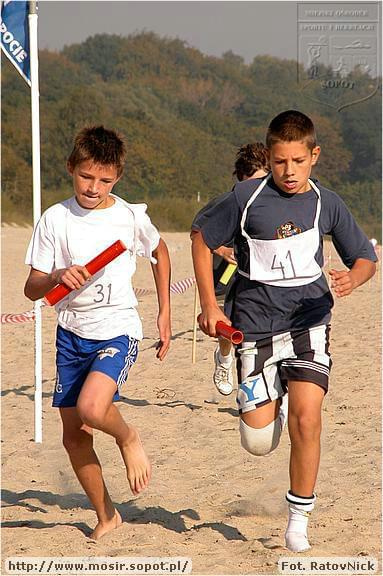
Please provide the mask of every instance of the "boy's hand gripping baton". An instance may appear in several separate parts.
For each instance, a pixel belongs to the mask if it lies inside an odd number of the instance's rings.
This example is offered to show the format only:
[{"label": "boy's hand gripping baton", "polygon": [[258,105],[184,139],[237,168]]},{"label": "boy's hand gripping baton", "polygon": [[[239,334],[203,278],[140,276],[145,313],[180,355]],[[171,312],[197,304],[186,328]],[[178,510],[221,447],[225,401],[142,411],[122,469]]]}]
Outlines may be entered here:
[{"label": "boy's hand gripping baton", "polygon": [[[93,275],[117,257],[126,250],[126,247],[119,239],[86,264],[85,266],[89,273]],[[49,305],[54,305],[59,301],[66,296],[73,290],[63,284],[59,284],[45,294],[44,299],[45,303]]]},{"label": "boy's hand gripping baton", "polygon": [[216,324],[216,332],[217,336],[221,336],[229,340],[234,344],[239,344],[243,342],[244,336],[242,332],[227,324],[222,321],[218,321]]}]

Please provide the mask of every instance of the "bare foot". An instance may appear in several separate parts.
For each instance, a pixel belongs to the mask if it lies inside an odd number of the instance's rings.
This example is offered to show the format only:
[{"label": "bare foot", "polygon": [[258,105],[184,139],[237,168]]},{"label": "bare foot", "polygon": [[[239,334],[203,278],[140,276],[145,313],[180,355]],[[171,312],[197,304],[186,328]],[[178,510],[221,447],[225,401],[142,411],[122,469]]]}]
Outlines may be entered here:
[{"label": "bare foot", "polygon": [[138,432],[136,429],[129,425],[129,436],[123,444],[118,444],[123,459],[126,467],[128,480],[132,491],[135,496],[147,487],[151,476],[151,465],[145,452]]},{"label": "bare foot", "polygon": [[99,540],[104,535],[120,526],[122,523],[122,519],[118,511],[116,510],[113,518],[107,521],[103,522],[99,522],[90,536],[91,539],[95,540]]}]

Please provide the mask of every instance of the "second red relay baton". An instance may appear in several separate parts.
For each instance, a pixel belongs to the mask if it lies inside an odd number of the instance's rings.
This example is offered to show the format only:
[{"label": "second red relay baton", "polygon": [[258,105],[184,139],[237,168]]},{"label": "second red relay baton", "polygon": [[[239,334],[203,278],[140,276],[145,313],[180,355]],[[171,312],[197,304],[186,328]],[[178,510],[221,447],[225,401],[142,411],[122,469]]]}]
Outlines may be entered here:
[{"label": "second red relay baton", "polygon": [[243,342],[244,336],[242,332],[227,324],[222,321],[218,321],[216,324],[216,332],[217,336],[221,336],[229,340],[234,344],[239,344]]},{"label": "second red relay baton", "polygon": [[[126,247],[119,239],[86,264],[85,266],[89,273],[93,275],[117,257],[126,250]],[[63,284],[59,284],[45,294],[44,299],[45,303],[49,305],[54,305],[70,293],[73,290]]]}]

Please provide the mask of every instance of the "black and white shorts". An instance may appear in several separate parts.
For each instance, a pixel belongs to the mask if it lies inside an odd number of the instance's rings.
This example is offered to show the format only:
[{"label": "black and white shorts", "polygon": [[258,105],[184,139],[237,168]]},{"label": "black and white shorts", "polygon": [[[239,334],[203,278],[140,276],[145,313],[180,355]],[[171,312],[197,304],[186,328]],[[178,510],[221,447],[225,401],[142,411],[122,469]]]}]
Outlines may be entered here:
[{"label": "black and white shorts", "polygon": [[328,387],[329,375],[332,363],[329,351],[329,341],[330,325],[322,325],[313,328],[285,333],[253,342],[244,342],[236,349],[238,382],[240,382],[237,395],[237,402],[240,414],[253,410],[282,396],[286,393],[289,380],[293,380],[313,382],[323,388],[326,394]]}]

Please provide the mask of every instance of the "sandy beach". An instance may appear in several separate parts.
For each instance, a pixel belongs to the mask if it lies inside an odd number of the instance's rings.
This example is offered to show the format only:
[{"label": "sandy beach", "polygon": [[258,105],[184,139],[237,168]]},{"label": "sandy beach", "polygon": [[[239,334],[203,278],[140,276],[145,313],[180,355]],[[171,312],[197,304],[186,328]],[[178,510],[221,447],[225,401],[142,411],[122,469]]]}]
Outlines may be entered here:
[{"label": "sandy beach", "polygon": [[[154,293],[138,298],[145,336],[141,343],[139,358],[122,390],[121,411],[125,419],[138,427],[153,467],[153,475],[149,488],[137,498],[131,494],[120,454],[110,437],[96,432],[96,447],[104,468],[106,483],[123,520],[123,525],[96,543],[88,538],[96,522],[96,517],[74,476],[61,442],[61,426],[58,411],[50,406],[55,376],[55,311],[45,306],[43,313],[43,443],[34,443],[34,415],[33,322],[2,325],[2,562],[10,556],[119,557],[191,557],[194,575],[278,574],[278,558],[293,555],[284,548],[284,533],[287,514],[284,496],[288,486],[289,437],[286,429],[277,451],[265,458],[252,457],[240,447],[235,393],[226,398],[215,393],[212,382],[214,340],[197,331],[196,363],[192,363],[193,316],[195,291],[192,287],[181,294],[172,296],[173,339],[170,352],[162,364],[155,358],[157,301]],[[381,557],[381,276],[380,270],[373,279],[349,296],[336,302],[333,318],[331,351],[334,363],[323,413],[322,456],[317,488],[317,504],[311,518],[309,532],[312,549],[299,556],[323,556]],[[31,310],[34,305],[23,296],[23,286],[29,269],[23,262],[32,229],[9,225],[2,227],[2,313],[19,313]],[[193,276],[188,233],[163,233],[172,261],[172,282]],[[149,261],[140,259],[134,282],[135,288],[154,288]],[[333,247],[326,243],[325,254],[335,268],[343,268]]]}]

